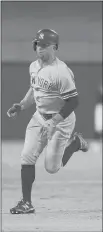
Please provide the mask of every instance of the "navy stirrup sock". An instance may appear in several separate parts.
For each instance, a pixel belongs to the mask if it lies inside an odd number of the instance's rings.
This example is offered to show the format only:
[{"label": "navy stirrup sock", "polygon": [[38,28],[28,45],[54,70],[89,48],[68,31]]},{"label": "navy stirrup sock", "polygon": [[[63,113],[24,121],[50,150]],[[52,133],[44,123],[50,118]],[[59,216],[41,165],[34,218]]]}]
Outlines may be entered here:
[{"label": "navy stirrup sock", "polygon": [[69,146],[65,149],[64,154],[62,160],[62,165],[65,166],[73,154],[75,152],[79,150],[80,146],[80,144],[78,140],[73,140]]},{"label": "navy stirrup sock", "polygon": [[35,179],[35,165],[22,165],[21,170],[21,176],[22,188],[23,200],[26,201],[31,202],[31,195],[32,185]]}]

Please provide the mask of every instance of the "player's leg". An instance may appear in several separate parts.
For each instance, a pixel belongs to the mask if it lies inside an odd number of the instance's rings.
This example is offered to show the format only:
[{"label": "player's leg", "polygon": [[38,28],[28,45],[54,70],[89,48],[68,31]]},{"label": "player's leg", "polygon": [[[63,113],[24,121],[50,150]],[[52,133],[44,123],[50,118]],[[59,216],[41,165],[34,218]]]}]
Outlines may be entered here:
[{"label": "player's leg", "polygon": [[10,210],[11,213],[29,213],[34,212],[34,209],[31,203],[31,195],[32,185],[35,179],[35,164],[40,154],[45,146],[47,141],[47,137],[44,129],[42,125],[38,122],[36,116],[35,118],[35,114],[30,121],[27,127],[25,139],[25,141],[21,156],[21,178],[22,190],[23,200],[18,203],[20,204]]},{"label": "player's leg", "polygon": [[63,135],[58,131],[57,130],[50,141],[48,141],[48,144],[45,150],[45,168],[48,173],[55,173],[60,169],[61,165],[62,158],[65,148],[67,141],[67,139],[63,137]]},{"label": "player's leg", "polygon": [[77,150],[82,150],[83,152],[87,152],[89,148],[87,141],[82,137],[82,135],[76,132],[75,132],[68,142],[63,155],[62,160],[62,166],[65,166],[73,154],[73,153],[79,151]]},{"label": "player's leg", "polygon": [[86,151],[88,150],[88,146],[87,142],[83,139],[81,135],[77,133],[74,133],[74,135],[72,135],[75,127],[75,118],[70,122],[69,123],[66,121],[64,122],[64,126],[63,124],[59,126],[57,130],[50,141],[49,140],[48,145],[46,149],[45,163],[45,167],[46,169],[49,173],[53,173],[57,172],[60,168],[61,166],[65,166],[68,161],[73,154],[75,152],[79,150]]},{"label": "player's leg", "polygon": [[74,153],[78,151],[78,150],[82,150],[84,152],[88,151],[88,144],[86,140],[84,140],[81,134],[76,132],[74,134],[75,125],[76,121],[76,117],[74,113],[72,113],[71,116],[68,117],[64,122],[65,123],[60,123],[59,126],[60,132],[61,130],[64,137],[65,138],[69,137],[68,138],[68,140],[65,147],[62,159],[62,166],[65,166],[66,164],[69,160],[73,154]]},{"label": "player's leg", "polygon": [[62,163],[62,159],[65,149],[67,146],[67,145],[75,126],[75,115],[73,115],[71,121],[67,119],[63,122],[58,124],[57,128],[56,126],[56,131],[52,137],[52,139],[48,141],[48,144],[46,148],[45,161],[45,168],[49,173],[53,173],[57,172],[60,168]]}]

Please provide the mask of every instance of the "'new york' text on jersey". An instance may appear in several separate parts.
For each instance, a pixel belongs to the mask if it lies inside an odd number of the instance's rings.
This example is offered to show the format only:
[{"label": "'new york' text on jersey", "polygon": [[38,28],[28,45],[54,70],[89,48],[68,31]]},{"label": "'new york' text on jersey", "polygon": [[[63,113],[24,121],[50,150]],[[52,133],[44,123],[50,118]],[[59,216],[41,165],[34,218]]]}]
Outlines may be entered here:
[{"label": "'new york' text on jersey", "polygon": [[31,63],[29,70],[31,79],[31,87],[33,88],[35,101],[37,110],[41,113],[50,114],[57,113],[60,111],[64,104],[64,100],[74,96],[78,95],[75,85],[73,72],[69,69],[65,63],[57,58],[56,59],[51,65],[46,66],[42,68],[40,66],[38,60],[35,61]]}]

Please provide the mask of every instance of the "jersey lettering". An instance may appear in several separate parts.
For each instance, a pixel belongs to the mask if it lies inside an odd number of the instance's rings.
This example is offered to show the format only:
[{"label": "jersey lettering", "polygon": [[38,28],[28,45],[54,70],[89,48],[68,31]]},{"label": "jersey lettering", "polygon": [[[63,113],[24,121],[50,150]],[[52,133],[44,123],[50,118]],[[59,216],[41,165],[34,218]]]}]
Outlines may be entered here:
[{"label": "jersey lettering", "polygon": [[51,83],[43,78],[43,77],[38,76],[36,80],[37,80],[38,87],[39,86],[41,87],[39,88],[47,89],[47,90],[51,88],[52,84],[53,83]]},{"label": "jersey lettering", "polygon": [[58,59],[56,59],[56,60],[50,67],[50,65],[43,68],[41,68],[37,61],[33,62],[30,67],[31,83],[32,86],[34,91],[34,97],[36,105],[37,110],[43,113],[56,113],[61,111],[59,110],[63,107],[64,103],[64,100],[77,95],[77,92],[74,81],[74,75],[70,69],[66,66],[66,64]]}]

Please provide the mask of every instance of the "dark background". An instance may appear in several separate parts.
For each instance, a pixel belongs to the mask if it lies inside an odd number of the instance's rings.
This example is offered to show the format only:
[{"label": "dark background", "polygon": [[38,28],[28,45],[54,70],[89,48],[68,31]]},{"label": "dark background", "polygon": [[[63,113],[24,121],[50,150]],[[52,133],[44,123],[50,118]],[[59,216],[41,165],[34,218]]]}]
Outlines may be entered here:
[{"label": "dark background", "polygon": [[24,138],[26,126],[35,110],[35,105],[31,108],[24,112],[15,120],[13,120],[7,117],[6,112],[13,103],[18,102],[22,99],[28,90],[30,82],[29,71],[29,66],[32,61],[36,59],[35,54],[32,49],[32,40],[38,30],[42,28],[51,28],[57,31],[60,36],[60,43],[58,57],[67,63],[74,73],[80,100],[79,106],[76,112],[77,117],[76,130],[83,133],[84,137],[89,138],[93,138],[94,126],[94,110],[96,99],[96,91],[102,79],[102,65],[101,61],[102,55],[102,2],[2,2],[2,44],[2,68],[1,72],[2,82],[1,88],[2,92],[1,96],[2,110],[2,139],[20,139]]}]

